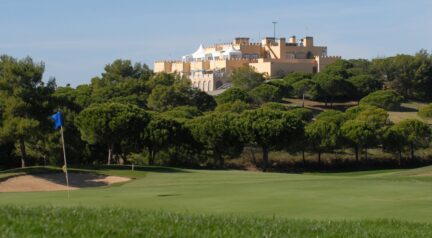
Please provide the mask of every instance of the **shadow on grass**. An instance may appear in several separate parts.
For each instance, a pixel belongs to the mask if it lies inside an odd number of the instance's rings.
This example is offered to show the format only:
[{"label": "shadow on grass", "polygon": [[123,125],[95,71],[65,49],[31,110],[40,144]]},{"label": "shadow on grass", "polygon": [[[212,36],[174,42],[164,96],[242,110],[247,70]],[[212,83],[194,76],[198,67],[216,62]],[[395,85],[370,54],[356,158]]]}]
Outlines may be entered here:
[{"label": "shadow on grass", "polygon": [[[191,172],[180,168],[169,167],[157,166],[134,166],[134,171],[147,172],[169,173],[189,173]],[[78,169],[102,170],[132,170],[131,165],[102,165],[100,166],[93,166],[75,167]]]},{"label": "shadow on grass", "polygon": [[418,112],[418,110],[414,108],[402,106],[402,105],[398,107],[393,110],[390,111],[397,112]]},{"label": "shadow on grass", "polygon": [[17,168],[0,171],[0,174],[4,174],[9,173],[14,174],[12,173],[23,174],[40,174],[55,173],[63,171],[61,169],[61,168],[49,166],[46,167],[42,166],[34,166],[30,167],[22,168]]}]

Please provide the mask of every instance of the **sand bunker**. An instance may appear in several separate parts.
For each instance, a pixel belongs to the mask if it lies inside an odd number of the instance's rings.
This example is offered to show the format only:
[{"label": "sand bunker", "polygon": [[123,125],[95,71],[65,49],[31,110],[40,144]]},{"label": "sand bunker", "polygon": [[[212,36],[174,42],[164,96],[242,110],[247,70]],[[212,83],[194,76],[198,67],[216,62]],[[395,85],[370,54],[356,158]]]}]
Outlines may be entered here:
[{"label": "sand bunker", "polygon": [[[10,178],[4,181],[0,182],[0,192],[21,192],[44,191],[54,191],[67,190],[65,175],[62,173],[52,173],[50,174],[45,174],[23,175]],[[105,186],[116,183],[129,181],[130,178],[114,176],[110,176],[98,174],[82,173],[69,173],[69,181],[70,189],[74,190],[82,188],[98,187]]]}]

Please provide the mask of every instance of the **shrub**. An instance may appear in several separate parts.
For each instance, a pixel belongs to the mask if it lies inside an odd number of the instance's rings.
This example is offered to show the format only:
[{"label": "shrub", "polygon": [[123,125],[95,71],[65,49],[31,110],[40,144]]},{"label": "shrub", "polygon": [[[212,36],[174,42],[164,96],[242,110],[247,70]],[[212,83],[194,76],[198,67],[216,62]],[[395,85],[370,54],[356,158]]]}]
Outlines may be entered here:
[{"label": "shrub", "polygon": [[403,97],[395,91],[391,90],[380,90],[372,93],[360,100],[360,104],[367,104],[382,108],[388,110],[394,109],[398,108],[403,100]]},{"label": "shrub", "polygon": [[432,103],[424,107],[419,110],[418,115],[423,118],[432,118]]}]

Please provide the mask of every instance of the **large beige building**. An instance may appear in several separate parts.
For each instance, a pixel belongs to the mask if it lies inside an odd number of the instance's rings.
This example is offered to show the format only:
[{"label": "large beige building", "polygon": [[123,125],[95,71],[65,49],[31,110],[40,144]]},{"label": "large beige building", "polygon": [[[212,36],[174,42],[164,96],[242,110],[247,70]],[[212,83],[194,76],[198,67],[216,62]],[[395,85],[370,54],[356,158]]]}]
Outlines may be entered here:
[{"label": "large beige building", "polygon": [[232,43],[222,44],[217,44],[213,46],[207,47],[200,46],[197,51],[189,55],[183,56],[181,61],[155,61],[154,68],[154,72],[165,72],[172,73],[176,72],[190,78],[192,85],[206,92],[216,90],[228,81],[229,75],[234,69],[248,65],[252,67],[258,72],[263,73],[270,78],[280,77],[292,72],[301,72],[314,73],[319,72],[327,65],[341,58],[338,56],[327,56],[327,47],[321,46],[315,46],[312,37],[307,37],[297,40],[295,36],[291,36],[287,42],[285,38],[276,39],[268,37],[263,39],[260,43],[256,43],[250,42],[249,38],[235,38]]}]

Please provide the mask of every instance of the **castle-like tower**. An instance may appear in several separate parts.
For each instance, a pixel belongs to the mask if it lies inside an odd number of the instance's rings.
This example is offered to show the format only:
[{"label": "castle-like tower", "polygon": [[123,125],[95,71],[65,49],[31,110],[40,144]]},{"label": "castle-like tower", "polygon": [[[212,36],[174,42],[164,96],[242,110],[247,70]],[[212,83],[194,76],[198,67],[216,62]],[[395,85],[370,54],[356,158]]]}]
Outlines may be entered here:
[{"label": "castle-like tower", "polygon": [[254,68],[258,72],[263,73],[270,78],[282,77],[287,74],[293,72],[317,73],[330,64],[341,58],[338,56],[327,56],[327,47],[321,46],[314,46],[313,37],[307,37],[297,40],[295,36],[291,36],[287,42],[285,38],[276,39],[271,37],[266,37],[259,43],[251,43],[249,38],[235,38],[232,43],[218,44],[208,47],[200,46],[197,51],[191,54],[183,56],[181,61],[156,61],[154,64],[154,71],[159,72],[178,73],[188,77],[191,81],[193,86],[207,92],[215,90],[228,81],[229,75],[234,69],[248,65]]}]

